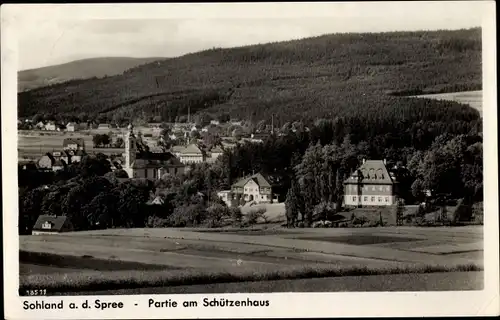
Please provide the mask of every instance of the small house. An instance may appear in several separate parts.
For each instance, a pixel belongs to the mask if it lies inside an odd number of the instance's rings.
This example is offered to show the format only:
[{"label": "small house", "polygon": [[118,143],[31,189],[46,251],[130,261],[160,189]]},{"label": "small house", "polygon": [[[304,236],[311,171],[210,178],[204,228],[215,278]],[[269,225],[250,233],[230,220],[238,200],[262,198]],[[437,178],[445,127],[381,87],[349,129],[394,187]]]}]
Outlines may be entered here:
[{"label": "small house", "polygon": [[44,155],[38,160],[38,167],[41,169],[52,169],[53,164],[55,161],[52,156],[48,153]]},{"label": "small house", "polygon": [[84,150],[85,148],[85,143],[83,138],[65,138],[63,141],[63,149],[66,150]]},{"label": "small house", "polygon": [[34,126],[38,129],[41,130],[45,128],[45,124],[41,121],[39,122]]},{"label": "small house", "polygon": [[57,127],[56,129],[56,123],[53,121],[49,121],[46,125],[45,123],[44,129],[47,131],[56,131]]},{"label": "small house", "polygon": [[223,154],[224,150],[219,146],[216,146],[210,150],[210,156],[211,160],[215,161],[218,158]]},{"label": "small house", "polygon": [[73,230],[73,227],[69,220],[69,218],[65,216],[40,215],[34,225],[32,231],[32,235],[54,234],[58,234],[62,232],[68,232]]},{"label": "small house", "polygon": [[69,132],[74,132],[78,130],[78,124],[77,124],[74,122],[69,122],[66,126],[66,130]]}]

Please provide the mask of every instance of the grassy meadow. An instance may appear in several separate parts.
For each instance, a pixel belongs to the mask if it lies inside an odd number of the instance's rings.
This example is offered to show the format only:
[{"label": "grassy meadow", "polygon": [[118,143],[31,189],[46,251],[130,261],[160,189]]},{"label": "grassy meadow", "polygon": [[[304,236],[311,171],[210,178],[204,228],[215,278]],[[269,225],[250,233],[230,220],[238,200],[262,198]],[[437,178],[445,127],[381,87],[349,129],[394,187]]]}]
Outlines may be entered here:
[{"label": "grassy meadow", "polygon": [[[483,269],[482,254],[482,227],[471,226],[455,228],[420,228],[400,227],[341,229],[301,229],[277,231],[273,229],[259,233],[236,229],[231,232],[227,230],[175,229],[119,229],[79,232],[58,235],[24,236],[20,237],[21,289],[37,286],[43,286],[53,293],[98,291],[155,287],[169,287],[219,283],[303,279],[308,278],[456,272],[462,274]],[[364,237],[364,242],[353,243],[350,239]],[[65,268],[69,269],[67,273],[60,273]],[[46,270],[39,266],[51,267]],[[58,272],[51,272],[55,267]]]}]

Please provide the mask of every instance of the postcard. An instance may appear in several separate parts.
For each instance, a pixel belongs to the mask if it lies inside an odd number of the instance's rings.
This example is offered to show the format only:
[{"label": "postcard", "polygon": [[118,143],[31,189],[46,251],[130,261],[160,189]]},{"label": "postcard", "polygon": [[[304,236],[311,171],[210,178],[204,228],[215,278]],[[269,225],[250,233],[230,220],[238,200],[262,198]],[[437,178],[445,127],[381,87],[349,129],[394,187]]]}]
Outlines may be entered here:
[{"label": "postcard", "polygon": [[154,319],[421,316],[499,315],[498,188],[495,3],[491,1],[376,2],[101,4],[8,4],[1,6],[2,94],[2,143],[5,319]]}]

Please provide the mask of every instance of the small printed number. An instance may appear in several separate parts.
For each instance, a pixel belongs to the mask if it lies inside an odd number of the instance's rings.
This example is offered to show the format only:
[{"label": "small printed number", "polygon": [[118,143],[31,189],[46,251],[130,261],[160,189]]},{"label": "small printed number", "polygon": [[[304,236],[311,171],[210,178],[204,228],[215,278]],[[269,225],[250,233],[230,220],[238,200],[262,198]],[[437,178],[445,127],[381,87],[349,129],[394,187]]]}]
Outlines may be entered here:
[{"label": "small printed number", "polygon": [[47,293],[46,289],[35,289],[33,290],[27,290],[27,295],[32,296],[45,296]]}]

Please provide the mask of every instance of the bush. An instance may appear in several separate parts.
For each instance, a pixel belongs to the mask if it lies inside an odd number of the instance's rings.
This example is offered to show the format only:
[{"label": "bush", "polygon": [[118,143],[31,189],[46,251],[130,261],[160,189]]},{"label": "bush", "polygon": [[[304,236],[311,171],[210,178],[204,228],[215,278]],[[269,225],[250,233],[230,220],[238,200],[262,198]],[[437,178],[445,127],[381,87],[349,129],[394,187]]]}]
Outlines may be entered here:
[{"label": "bush", "polygon": [[215,227],[219,227],[223,225],[224,219],[229,217],[230,216],[230,212],[228,208],[220,204],[213,204],[207,208],[207,216],[206,220],[207,226],[212,228]]},{"label": "bush", "polygon": [[314,207],[313,211],[313,215],[321,220],[331,220],[334,215],[336,214],[335,203],[325,202],[321,202]]},{"label": "bush", "polygon": [[169,225],[169,220],[155,216],[149,216],[147,220],[146,225],[149,228],[159,228],[168,227]]},{"label": "bush", "polygon": [[230,216],[230,218],[233,224],[240,224],[242,223],[243,215],[240,208],[236,207],[231,207],[233,208],[229,208]]},{"label": "bush", "polygon": [[266,211],[265,209],[260,209],[256,210],[252,210],[245,215],[245,223],[250,226],[256,224],[259,219],[259,218],[264,220],[265,221],[266,221],[266,217],[265,219],[264,215]]},{"label": "bush", "polygon": [[184,206],[175,208],[172,214],[169,218],[169,224],[173,227],[191,227],[198,226],[206,220],[207,216],[207,212],[203,206],[199,204]]}]

